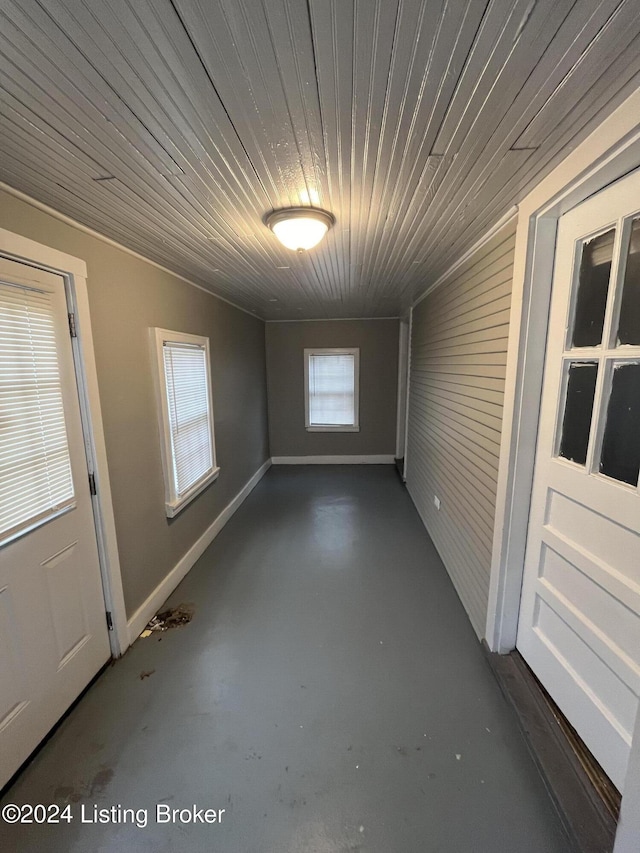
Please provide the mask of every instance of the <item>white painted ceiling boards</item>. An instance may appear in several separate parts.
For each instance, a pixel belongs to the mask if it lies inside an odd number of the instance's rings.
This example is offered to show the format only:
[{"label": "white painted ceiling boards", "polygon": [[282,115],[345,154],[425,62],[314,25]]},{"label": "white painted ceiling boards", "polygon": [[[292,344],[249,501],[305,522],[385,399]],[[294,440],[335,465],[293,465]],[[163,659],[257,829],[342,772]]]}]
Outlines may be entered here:
[{"label": "white painted ceiling boards", "polygon": [[[270,319],[397,315],[487,230],[638,84],[640,65],[640,8],[635,0],[158,0],[0,0],[0,180],[261,316]],[[301,256],[285,250],[263,223],[264,214],[283,206],[312,204],[333,212],[337,223],[320,246]]]}]

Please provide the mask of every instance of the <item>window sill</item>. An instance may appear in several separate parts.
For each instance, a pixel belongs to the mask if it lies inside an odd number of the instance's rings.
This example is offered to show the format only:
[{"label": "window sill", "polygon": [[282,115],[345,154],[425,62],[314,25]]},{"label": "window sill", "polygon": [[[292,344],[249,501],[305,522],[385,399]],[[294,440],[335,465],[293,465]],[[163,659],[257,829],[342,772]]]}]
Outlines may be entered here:
[{"label": "window sill", "polygon": [[220,468],[216,467],[185,494],[173,500],[165,502],[165,509],[167,518],[173,518],[178,514],[198,495],[214,481],[219,477]]},{"label": "window sill", "polygon": [[311,432],[359,432],[359,425],[352,426],[346,425],[314,425],[312,426],[306,426],[306,431]]}]

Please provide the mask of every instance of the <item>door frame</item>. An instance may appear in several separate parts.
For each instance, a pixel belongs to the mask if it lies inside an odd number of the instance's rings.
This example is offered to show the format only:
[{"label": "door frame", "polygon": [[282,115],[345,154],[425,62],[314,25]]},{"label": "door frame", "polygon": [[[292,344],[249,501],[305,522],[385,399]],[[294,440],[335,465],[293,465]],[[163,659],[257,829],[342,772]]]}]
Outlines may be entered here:
[{"label": "door frame", "polygon": [[407,395],[409,348],[409,322],[408,317],[399,319],[398,362],[396,430],[396,442],[395,455],[396,459],[403,459],[406,446],[406,431],[405,424],[407,404]]},{"label": "door frame", "polygon": [[506,653],[515,648],[538,424],[531,414],[539,411],[540,404],[557,227],[560,217],[592,195],[640,166],[640,87],[630,96],[519,204],[518,213],[502,429],[488,611],[485,637],[491,651]]},{"label": "door frame", "polygon": [[402,471],[402,481],[406,483],[408,467],[408,450],[409,416],[411,391],[412,351],[413,313],[413,305],[408,311],[407,324],[407,331],[406,380],[404,394],[404,436],[403,440],[404,450],[404,459]]},{"label": "door frame", "polygon": [[85,261],[0,228],[0,256],[15,261],[60,275],[64,279],[68,306],[75,315],[77,336],[72,339],[74,360],[88,468],[94,474],[97,495],[92,496],[92,502],[105,607],[111,614],[113,628],[108,632],[112,655],[119,658],[129,646],[129,639],[112,499],[98,386],[87,289],[87,270]]},{"label": "door frame", "polygon": [[[490,650],[505,654],[515,649],[533,477],[538,423],[530,414],[539,411],[541,395],[557,229],[559,217],[589,197],[640,166],[640,88],[636,88],[608,117],[519,204],[501,443],[488,608],[485,637]],[[637,815],[640,811],[640,712],[636,721],[614,853],[630,853],[637,848]]]}]

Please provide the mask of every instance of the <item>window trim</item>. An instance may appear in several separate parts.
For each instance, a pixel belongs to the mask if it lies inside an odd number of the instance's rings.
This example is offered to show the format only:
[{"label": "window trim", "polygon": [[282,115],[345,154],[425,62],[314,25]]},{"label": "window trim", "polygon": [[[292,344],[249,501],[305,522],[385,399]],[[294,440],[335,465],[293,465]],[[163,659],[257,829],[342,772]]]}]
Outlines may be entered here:
[{"label": "window trim", "polygon": [[[340,347],[338,348],[304,348],[304,386],[305,408],[305,429],[309,432],[360,432],[359,417],[359,371],[360,347]],[[352,355],[354,359],[354,423],[350,425],[316,425],[310,423],[309,390],[309,366],[310,356],[316,355]]]},{"label": "window trim", "polygon": [[[165,511],[168,518],[174,517],[219,476],[220,468],[217,464],[215,440],[213,402],[211,384],[211,365],[209,337],[190,334],[159,328],[151,328],[153,351],[154,374],[159,412],[160,440],[164,483],[165,487]],[[165,380],[163,350],[165,342],[190,344],[203,347],[206,355],[206,376],[209,407],[209,425],[212,453],[212,468],[185,493],[179,496],[176,491],[173,474],[173,460],[167,390]]]}]

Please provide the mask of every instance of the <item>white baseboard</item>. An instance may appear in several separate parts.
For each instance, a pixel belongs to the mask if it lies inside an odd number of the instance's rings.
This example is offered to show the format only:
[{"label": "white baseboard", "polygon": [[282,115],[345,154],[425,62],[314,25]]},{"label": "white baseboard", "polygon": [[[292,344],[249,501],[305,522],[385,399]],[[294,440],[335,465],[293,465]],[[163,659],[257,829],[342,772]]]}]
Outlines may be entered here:
[{"label": "white baseboard", "polygon": [[148,622],[156,613],[231,517],[262,478],[272,464],[272,460],[268,459],[250,479],[201,536],[153,591],[127,622],[130,646],[137,639]]},{"label": "white baseboard", "polygon": [[394,464],[395,458],[392,453],[387,455],[330,455],[308,456],[288,456],[272,457],[271,461],[275,465],[297,465],[320,464]]}]

